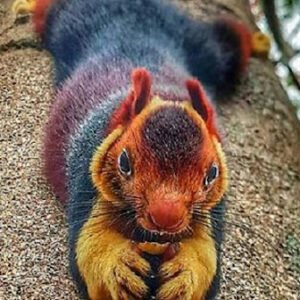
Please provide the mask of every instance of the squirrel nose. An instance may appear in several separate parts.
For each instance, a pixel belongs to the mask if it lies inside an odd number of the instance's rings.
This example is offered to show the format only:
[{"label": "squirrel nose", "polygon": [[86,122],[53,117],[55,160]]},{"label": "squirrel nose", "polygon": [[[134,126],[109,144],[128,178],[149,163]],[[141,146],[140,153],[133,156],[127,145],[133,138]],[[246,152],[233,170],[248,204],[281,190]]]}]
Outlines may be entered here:
[{"label": "squirrel nose", "polygon": [[172,201],[164,200],[162,201],[158,201],[149,207],[149,215],[151,220],[154,225],[160,229],[163,229],[169,231],[177,231],[180,227],[180,225],[184,222],[185,208],[184,204],[179,201]]}]

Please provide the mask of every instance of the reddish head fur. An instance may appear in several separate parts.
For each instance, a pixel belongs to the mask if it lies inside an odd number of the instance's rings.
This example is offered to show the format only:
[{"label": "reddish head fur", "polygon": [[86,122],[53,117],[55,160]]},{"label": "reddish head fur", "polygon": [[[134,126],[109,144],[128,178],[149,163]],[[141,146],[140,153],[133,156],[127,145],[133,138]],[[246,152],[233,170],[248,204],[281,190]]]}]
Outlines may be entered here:
[{"label": "reddish head fur", "polygon": [[[184,230],[190,223],[193,204],[207,202],[211,206],[217,203],[224,191],[225,185],[226,169],[221,151],[217,146],[218,134],[214,122],[213,109],[207,99],[203,89],[197,80],[190,80],[186,83],[192,100],[179,103],[162,100],[154,97],[150,103],[150,88],[151,82],[149,73],[144,71],[134,71],[132,76],[133,88],[129,96],[117,111],[115,115],[114,123],[110,124],[112,132],[108,138],[110,146],[104,149],[103,145],[94,157],[92,167],[93,178],[95,186],[109,202],[135,206],[138,224],[145,229],[151,231],[161,230],[171,232],[178,232]],[[208,187],[203,184],[212,165],[218,165],[220,173],[214,184]],[[125,148],[128,155],[128,165],[130,165],[131,171],[129,176],[124,176],[120,170],[119,159]],[[113,130],[118,124],[121,131],[113,141],[112,137],[117,130]]]},{"label": "reddish head fur", "polygon": [[[215,190],[222,190],[218,185],[223,182],[219,181],[211,188],[207,189],[202,185],[207,172],[213,163],[221,166],[222,162],[218,155],[212,137],[208,131],[204,122],[198,119],[193,120],[197,112],[190,113],[181,106],[171,103],[167,108],[163,106],[147,114],[147,109],[138,116],[118,139],[109,149],[105,155],[104,164],[97,168],[102,186],[99,186],[96,179],[95,186],[101,190],[105,189],[105,195],[109,195],[108,201],[124,203],[130,199],[134,199],[134,206],[136,210],[138,222],[142,227],[150,231],[161,230],[171,232],[178,232],[187,227],[190,221],[190,209],[195,202],[211,201],[214,205],[218,200],[214,198],[210,199]],[[128,152],[133,175],[129,178],[120,174],[118,167],[118,159],[124,148]],[[184,114],[183,125],[177,122]],[[175,123],[171,124],[172,120],[174,115]],[[185,123],[191,118],[190,124]],[[178,139],[173,135],[178,133]],[[166,115],[165,119],[160,117]]]}]

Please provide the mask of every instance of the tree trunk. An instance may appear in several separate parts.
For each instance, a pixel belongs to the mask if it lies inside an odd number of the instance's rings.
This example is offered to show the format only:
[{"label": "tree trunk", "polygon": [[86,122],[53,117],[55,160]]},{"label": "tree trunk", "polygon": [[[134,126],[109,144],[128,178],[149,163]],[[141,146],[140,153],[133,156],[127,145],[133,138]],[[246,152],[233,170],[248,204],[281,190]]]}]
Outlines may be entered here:
[{"label": "tree trunk", "polygon": [[[252,58],[247,74],[230,101],[218,105],[219,123],[222,128],[230,173],[231,185],[228,197],[227,229],[226,240],[223,247],[223,280],[219,299],[295,299],[299,296],[300,260],[300,207],[299,203],[300,187],[300,125],[270,62]],[[1,198],[0,203],[2,236],[1,247],[0,299],[30,298],[47,299],[77,299],[74,287],[67,273],[67,258],[66,227],[63,214],[40,174],[39,151],[43,125],[47,118],[48,108],[51,102],[51,60],[45,52],[39,50],[39,44],[33,37],[26,19],[15,23],[7,10],[12,1],[4,0],[0,5],[0,39],[1,166]],[[208,19],[227,14],[241,19],[256,29],[247,1],[229,0],[171,0],[196,17]]]}]

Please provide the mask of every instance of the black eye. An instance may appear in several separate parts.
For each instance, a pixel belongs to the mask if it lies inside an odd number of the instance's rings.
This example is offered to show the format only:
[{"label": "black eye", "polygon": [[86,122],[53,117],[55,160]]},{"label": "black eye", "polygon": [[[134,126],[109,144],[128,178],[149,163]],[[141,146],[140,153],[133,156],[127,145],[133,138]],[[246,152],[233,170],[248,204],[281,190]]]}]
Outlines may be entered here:
[{"label": "black eye", "polygon": [[124,148],[122,152],[119,156],[118,159],[118,166],[121,173],[122,174],[125,176],[130,176],[132,172],[129,157],[127,152]]},{"label": "black eye", "polygon": [[211,185],[218,176],[219,174],[219,170],[217,165],[213,164],[207,173],[206,178],[205,176],[204,183],[205,187],[207,187]]}]

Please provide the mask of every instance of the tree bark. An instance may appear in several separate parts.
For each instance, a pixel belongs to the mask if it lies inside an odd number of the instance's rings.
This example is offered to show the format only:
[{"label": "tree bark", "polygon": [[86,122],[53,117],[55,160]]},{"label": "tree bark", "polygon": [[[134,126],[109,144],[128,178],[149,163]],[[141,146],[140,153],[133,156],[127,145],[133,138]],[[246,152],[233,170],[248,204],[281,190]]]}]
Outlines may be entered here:
[{"label": "tree bark", "polygon": [[[252,58],[248,71],[231,100],[217,105],[220,126],[223,133],[230,174],[230,190],[228,194],[228,204],[226,238],[223,248],[222,276],[223,280],[219,299],[296,299],[299,292],[300,256],[300,207],[299,203],[300,187],[300,123],[278,79],[270,62]],[[3,145],[1,176],[1,206],[4,237],[1,243],[1,262],[0,299],[14,299],[21,295],[23,300],[32,297],[47,299],[77,299],[74,287],[67,274],[67,257],[66,228],[62,211],[58,209],[57,204],[40,174],[39,149],[43,126],[51,100],[51,60],[45,52],[41,52],[28,24],[15,24],[8,10],[11,1],[5,0],[0,7],[0,17],[4,22],[0,23],[0,67],[1,141]],[[186,10],[195,18],[209,19],[228,14],[246,22],[253,30],[257,30],[247,0],[170,0]],[[19,42],[25,39],[26,43]]]}]

